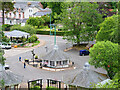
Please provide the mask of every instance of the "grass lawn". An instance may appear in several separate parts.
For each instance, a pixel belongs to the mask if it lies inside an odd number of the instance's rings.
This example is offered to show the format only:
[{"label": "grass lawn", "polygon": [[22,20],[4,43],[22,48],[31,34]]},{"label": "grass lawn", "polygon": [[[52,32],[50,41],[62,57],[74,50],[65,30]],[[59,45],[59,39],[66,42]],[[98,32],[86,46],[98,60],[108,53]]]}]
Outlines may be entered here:
[{"label": "grass lawn", "polygon": [[24,46],[26,48],[37,46],[40,42],[41,41],[37,41],[33,43],[30,43]]}]

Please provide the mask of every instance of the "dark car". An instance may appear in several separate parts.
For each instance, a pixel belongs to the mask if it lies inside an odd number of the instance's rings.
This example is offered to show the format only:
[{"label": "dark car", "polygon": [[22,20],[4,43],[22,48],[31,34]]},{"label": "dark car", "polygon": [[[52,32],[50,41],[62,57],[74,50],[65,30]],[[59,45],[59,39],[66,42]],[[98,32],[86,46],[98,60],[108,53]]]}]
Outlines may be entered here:
[{"label": "dark car", "polygon": [[89,51],[87,50],[80,50],[79,54],[80,56],[89,55]]}]

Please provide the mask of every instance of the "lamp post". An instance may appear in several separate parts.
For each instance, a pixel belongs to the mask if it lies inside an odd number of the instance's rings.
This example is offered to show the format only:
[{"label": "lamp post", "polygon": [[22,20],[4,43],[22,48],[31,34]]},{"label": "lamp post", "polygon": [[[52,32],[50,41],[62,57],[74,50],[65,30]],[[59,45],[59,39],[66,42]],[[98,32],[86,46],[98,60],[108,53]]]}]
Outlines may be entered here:
[{"label": "lamp post", "polygon": [[31,51],[33,55],[33,64],[34,62],[34,55],[35,57],[34,49]]},{"label": "lamp post", "polygon": [[54,45],[56,45],[56,25],[54,24],[52,24],[50,25],[54,27]]},{"label": "lamp post", "polygon": [[51,34],[51,13],[50,15],[50,36]]}]

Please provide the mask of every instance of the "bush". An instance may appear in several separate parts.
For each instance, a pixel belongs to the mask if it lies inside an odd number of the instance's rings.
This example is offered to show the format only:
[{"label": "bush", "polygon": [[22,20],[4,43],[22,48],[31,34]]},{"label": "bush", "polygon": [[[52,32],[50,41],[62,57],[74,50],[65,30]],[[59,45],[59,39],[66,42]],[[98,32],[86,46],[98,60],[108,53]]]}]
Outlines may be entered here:
[{"label": "bush", "polygon": [[38,59],[38,56],[36,54],[35,59]]},{"label": "bush", "polygon": [[30,34],[31,35],[35,34],[36,32],[35,28],[33,26],[29,25],[22,26],[20,25],[15,25],[10,28],[11,32],[13,30],[18,30],[26,32]]},{"label": "bush", "polygon": [[3,30],[6,31],[10,31],[10,27],[13,25],[5,24],[3,25],[2,26]]},{"label": "bush", "polygon": [[[38,29],[36,30],[36,34],[49,35],[50,33],[50,31],[45,31]],[[63,36],[65,32],[63,31],[56,31],[56,35],[61,36]],[[51,32],[54,36],[54,30],[53,30]]]},{"label": "bush", "polygon": [[38,40],[37,36],[36,35],[32,35],[32,36],[28,38],[29,43],[32,43]]}]

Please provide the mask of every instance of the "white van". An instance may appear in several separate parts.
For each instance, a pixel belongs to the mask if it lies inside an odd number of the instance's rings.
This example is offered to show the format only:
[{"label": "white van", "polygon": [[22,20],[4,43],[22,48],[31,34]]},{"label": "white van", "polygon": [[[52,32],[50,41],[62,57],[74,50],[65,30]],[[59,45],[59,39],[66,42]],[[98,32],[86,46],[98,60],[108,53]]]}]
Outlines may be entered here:
[{"label": "white van", "polygon": [[9,43],[4,42],[0,42],[0,47],[3,49],[11,49],[11,44]]}]

